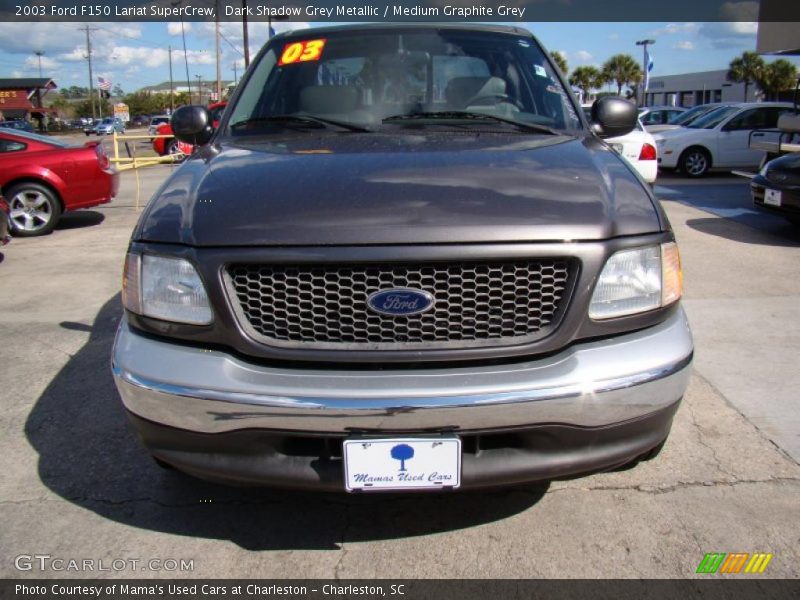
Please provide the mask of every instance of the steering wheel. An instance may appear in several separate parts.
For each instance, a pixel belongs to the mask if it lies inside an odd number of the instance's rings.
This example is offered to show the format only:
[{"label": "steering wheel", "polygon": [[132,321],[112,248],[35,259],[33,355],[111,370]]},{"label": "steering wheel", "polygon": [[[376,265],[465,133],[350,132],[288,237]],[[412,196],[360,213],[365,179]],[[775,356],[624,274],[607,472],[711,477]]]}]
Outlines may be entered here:
[{"label": "steering wheel", "polygon": [[467,102],[466,106],[472,106],[476,104],[480,104],[480,101],[492,99],[496,100],[495,104],[502,102],[506,102],[511,104],[522,110],[524,107],[519,99],[512,99],[508,94],[502,93],[492,93],[488,94],[484,94],[474,97]]}]

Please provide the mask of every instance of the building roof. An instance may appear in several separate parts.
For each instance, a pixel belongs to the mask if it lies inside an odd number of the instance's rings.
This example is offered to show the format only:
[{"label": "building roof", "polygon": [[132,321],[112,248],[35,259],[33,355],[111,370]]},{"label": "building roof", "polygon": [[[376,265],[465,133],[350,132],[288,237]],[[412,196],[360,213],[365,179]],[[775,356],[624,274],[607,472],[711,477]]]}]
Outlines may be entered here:
[{"label": "building roof", "polygon": [[39,88],[50,89],[54,89],[58,87],[54,80],[47,78],[2,78],[0,81],[0,89],[34,89]]}]

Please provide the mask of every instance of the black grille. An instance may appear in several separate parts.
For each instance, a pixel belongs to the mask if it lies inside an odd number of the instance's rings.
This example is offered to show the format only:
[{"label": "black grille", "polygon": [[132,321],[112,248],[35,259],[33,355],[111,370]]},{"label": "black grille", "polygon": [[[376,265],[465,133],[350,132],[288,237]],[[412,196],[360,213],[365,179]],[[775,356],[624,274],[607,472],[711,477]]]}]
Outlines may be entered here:
[{"label": "black grille", "polygon": [[[442,347],[449,348],[519,344],[544,337],[554,328],[568,299],[571,277],[571,261],[567,259],[539,259],[513,262],[350,265],[233,265],[228,268],[228,286],[238,303],[239,314],[255,334],[271,345],[340,348],[344,345],[366,348]],[[408,316],[388,316],[374,313],[366,301],[372,293],[392,288],[410,288],[428,292],[434,296],[434,307],[426,313]]]}]

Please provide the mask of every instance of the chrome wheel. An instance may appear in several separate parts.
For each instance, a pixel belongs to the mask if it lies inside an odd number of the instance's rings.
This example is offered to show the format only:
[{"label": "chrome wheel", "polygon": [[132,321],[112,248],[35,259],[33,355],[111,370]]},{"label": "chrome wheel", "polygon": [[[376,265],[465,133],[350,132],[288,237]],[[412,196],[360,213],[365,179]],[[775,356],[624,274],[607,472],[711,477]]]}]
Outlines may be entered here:
[{"label": "chrome wheel", "polygon": [[10,218],[15,229],[22,232],[33,233],[41,231],[47,228],[53,218],[53,208],[51,199],[41,192],[35,189],[26,189],[20,191],[11,197],[9,204],[10,210]]},{"label": "chrome wheel", "polygon": [[50,233],[58,223],[62,212],[60,201],[53,191],[45,185],[33,182],[24,182],[9,187],[5,192],[8,199],[9,209],[9,220],[13,236],[21,237],[40,236]]},{"label": "chrome wheel", "polygon": [[706,173],[709,167],[709,160],[705,153],[699,150],[693,150],[686,154],[683,161],[683,169],[686,174],[693,177],[697,177]]}]

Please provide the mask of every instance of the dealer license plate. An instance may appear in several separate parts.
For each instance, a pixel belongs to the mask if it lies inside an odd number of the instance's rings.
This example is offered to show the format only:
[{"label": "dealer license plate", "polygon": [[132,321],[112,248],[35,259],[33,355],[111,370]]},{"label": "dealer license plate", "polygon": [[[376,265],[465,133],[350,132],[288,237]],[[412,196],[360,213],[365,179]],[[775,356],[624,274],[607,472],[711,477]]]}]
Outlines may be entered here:
[{"label": "dealer license plate", "polygon": [[781,206],[781,191],[779,190],[765,189],[764,203],[768,205],[775,206]]},{"label": "dealer license plate", "polygon": [[345,473],[345,486],[348,491],[402,490],[458,488],[460,484],[461,464],[461,440],[456,437],[414,437],[385,439],[355,438],[344,441],[343,450]]}]

